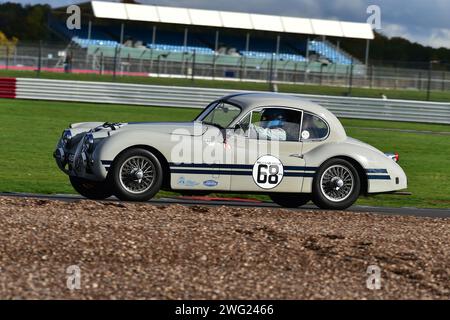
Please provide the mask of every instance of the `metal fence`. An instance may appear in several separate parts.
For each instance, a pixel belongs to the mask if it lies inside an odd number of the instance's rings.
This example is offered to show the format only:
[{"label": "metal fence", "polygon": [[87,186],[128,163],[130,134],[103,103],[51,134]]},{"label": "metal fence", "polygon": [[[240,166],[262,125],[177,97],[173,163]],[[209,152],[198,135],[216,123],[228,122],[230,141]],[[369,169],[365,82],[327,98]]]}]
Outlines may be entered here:
[{"label": "metal fence", "polygon": [[[107,103],[152,106],[182,107],[203,108],[210,102],[222,96],[238,92],[234,90],[213,89],[189,87],[178,87],[96,82],[51,80],[47,79],[35,79],[17,78],[15,82],[15,97],[21,99],[29,99]],[[399,100],[391,100],[343,97],[293,94],[293,95],[313,101],[322,105],[340,117],[387,120],[420,122],[450,124],[450,103],[439,103]]]},{"label": "metal fence", "polygon": [[428,68],[425,64],[397,67],[386,67],[375,65],[346,65],[324,64],[316,61],[308,62],[278,61],[262,60],[257,62],[243,57],[232,57],[224,55],[196,56],[192,53],[168,54],[148,49],[137,52],[132,48],[111,48],[109,55],[104,50],[84,49],[74,46],[65,47],[60,45],[25,44],[17,46],[14,50],[0,47],[0,68],[4,69],[27,70],[38,70],[62,72],[65,66],[65,56],[71,55],[70,72],[123,75],[154,76],[202,77],[208,79],[222,79],[227,80],[309,84],[387,89],[403,89],[427,91],[450,91],[450,66],[441,66],[442,70],[437,70],[437,66],[430,64]]}]

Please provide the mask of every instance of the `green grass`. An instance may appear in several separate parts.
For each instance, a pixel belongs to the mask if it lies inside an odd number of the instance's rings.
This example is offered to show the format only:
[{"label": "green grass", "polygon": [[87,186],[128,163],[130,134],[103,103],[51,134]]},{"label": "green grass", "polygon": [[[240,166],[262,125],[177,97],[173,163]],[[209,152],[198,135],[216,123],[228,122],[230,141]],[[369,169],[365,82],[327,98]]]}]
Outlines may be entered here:
[{"label": "green grass", "polygon": [[[40,78],[91,81],[101,81],[110,82],[114,81],[128,83],[177,86],[192,86],[210,88],[217,88],[241,90],[267,91],[269,87],[267,83],[229,81],[198,80],[192,81],[189,79],[176,79],[164,78],[119,76],[115,79],[110,75],[84,74],[72,74],[41,72]],[[426,100],[426,91],[407,90],[352,88],[352,96],[357,97],[363,97],[380,98],[383,93],[390,99]],[[312,85],[288,84],[280,84],[278,87],[280,92],[308,94],[331,95],[341,96],[347,93],[348,88],[343,87]],[[32,71],[21,71],[1,70],[0,77],[37,77],[37,73]],[[431,94],[431,100],[441,102],[450,102],[450,91],[433,91]]]},{"label": "green grass", "polygon": [[[0,103],[0,135],[2,139],[0,146],[1,159],[0,174],[0,192],[74,193],[66,177],[56,166],[52,157],[53,149],[63,129],[73,122],[90,121],[182,121],[194,119],[199,109],[124,106],[77,103],[14,100],[2,99]],[[444,132],[450,132],[450,126],[347,119],[341,119],[349,135],[373,145],[383,151],[396,151],[400,153],[401,163],[409,178],[409,190],[414,194],[410,196],[401,196],[381,195],[359,199],[359,204],[370,205],[450,208],[450,136],[440,134],[410,133],[368,130],[363,128],[395,128]]]},{"label": "green grass", "polygon": [[11,191],[41,193],[75,193],[67,181],[67,177],[56,169],[52,154],[53,150],[62,131],[71,123],[89,121],[141,121],[145,120],[154,121],[161,121],[169,119],[174,121],[192,119],[198,114],[199,110],[191,109],[177,109],[140,107],[75,103],[63,103],[38,101],[0,100],[0,135],[2,139],[0,146],[1,159],[0,178],[0,191]]},{"label": "green grass", "polygon": [[393,121],[371,120],[349,119],[341,119],[342,124],[347,128],[355,128],[359,127],[370,128],[384,129],[407,130],[413,130],[418,131],[439,133],[442,132],[450,132],[450,125],[442,124],[415,123]]}]

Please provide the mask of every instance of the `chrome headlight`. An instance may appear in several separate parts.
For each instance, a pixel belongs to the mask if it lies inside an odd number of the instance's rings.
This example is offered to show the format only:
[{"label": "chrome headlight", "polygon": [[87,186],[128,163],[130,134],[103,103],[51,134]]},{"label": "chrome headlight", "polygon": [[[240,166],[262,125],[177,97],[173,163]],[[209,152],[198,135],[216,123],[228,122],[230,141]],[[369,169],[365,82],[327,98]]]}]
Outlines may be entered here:
[{"label": "chrome headlight", "polygon": [[90,153],[93,151],[94,147],[94,138],[93,134],[89,132],[85,135],[83,143],[83,151],[86,151]]},{"label": "chrome headlight", "polygon": [[69,146],[72,139],[72,135],[70,130],[66,129],[67,130],[64,130],[61,137],[63,144],[64,148],[66,146]]}]

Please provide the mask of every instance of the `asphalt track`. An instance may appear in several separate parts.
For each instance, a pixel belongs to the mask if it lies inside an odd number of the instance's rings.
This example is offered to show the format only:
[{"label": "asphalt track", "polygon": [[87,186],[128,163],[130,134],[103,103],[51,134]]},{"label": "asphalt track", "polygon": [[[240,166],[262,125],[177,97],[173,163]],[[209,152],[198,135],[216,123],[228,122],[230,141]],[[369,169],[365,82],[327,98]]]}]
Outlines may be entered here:
[{"label": "asphalt track", "polygon": [[[172,197],[170,198],[162,198],[150,200],[148,203],[156,205],[172,205],[177,204],[187,206],[210,206],[215,207],[219,206],[240,207],[275,208],[281,208],[272,202],[265,202],[253,200],[241,199],[211,198],[193,197]],[[404,207],[400,208],[382,207],[360,206],[353,206],[345,211],[360,213],[372,213],[391,216],[396,215],[437,218],[450,218],[450,209],[434,209],[418,208]],[[1,197],[38,198],[43,199],[64,201],[68,202],[81,200],[85,198],[78,195],[61,195],[59,194],[53,195],[22,193],[0,193]],[[307,205],[300,208],[291,210],[315,210],[319,211],[322,210],[313,205]],[[115,197],[103,201],[118,201]]]}]

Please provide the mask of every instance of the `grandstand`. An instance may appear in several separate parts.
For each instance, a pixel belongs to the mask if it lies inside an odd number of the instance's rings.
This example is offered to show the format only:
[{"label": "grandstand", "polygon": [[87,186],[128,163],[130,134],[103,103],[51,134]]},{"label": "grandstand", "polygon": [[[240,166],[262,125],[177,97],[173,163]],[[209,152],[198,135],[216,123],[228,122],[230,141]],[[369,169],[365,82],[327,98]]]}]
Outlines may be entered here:
[{"label": "grandstand", "polygon": [[[219,66],[223,67],[221,72],[226,73],[228,67],[245,67],[245,73],[252,71],[271,68],[297,71],[347,73],[349,66],[364,66],[362,62],[343,51],[339,44],[347,38],[359,39],[367,41],[366,64],[368,59],[369,41],[375,37],[369,24],[245,13],[170,7],[97,1],[82,4],[83,24],[81,30],[68,30],[65,25],[65,7],[55,11],[48,24],[51,30],[70,43],[71,48],[75,47],[84,50],[97,64],[105,59],[158,60],[158,69],[161,59],[173,65],[179,63],[183,65],[188,60],[198,65]],[[231,72],[228,76],[237,76],[236,72]]]}]

